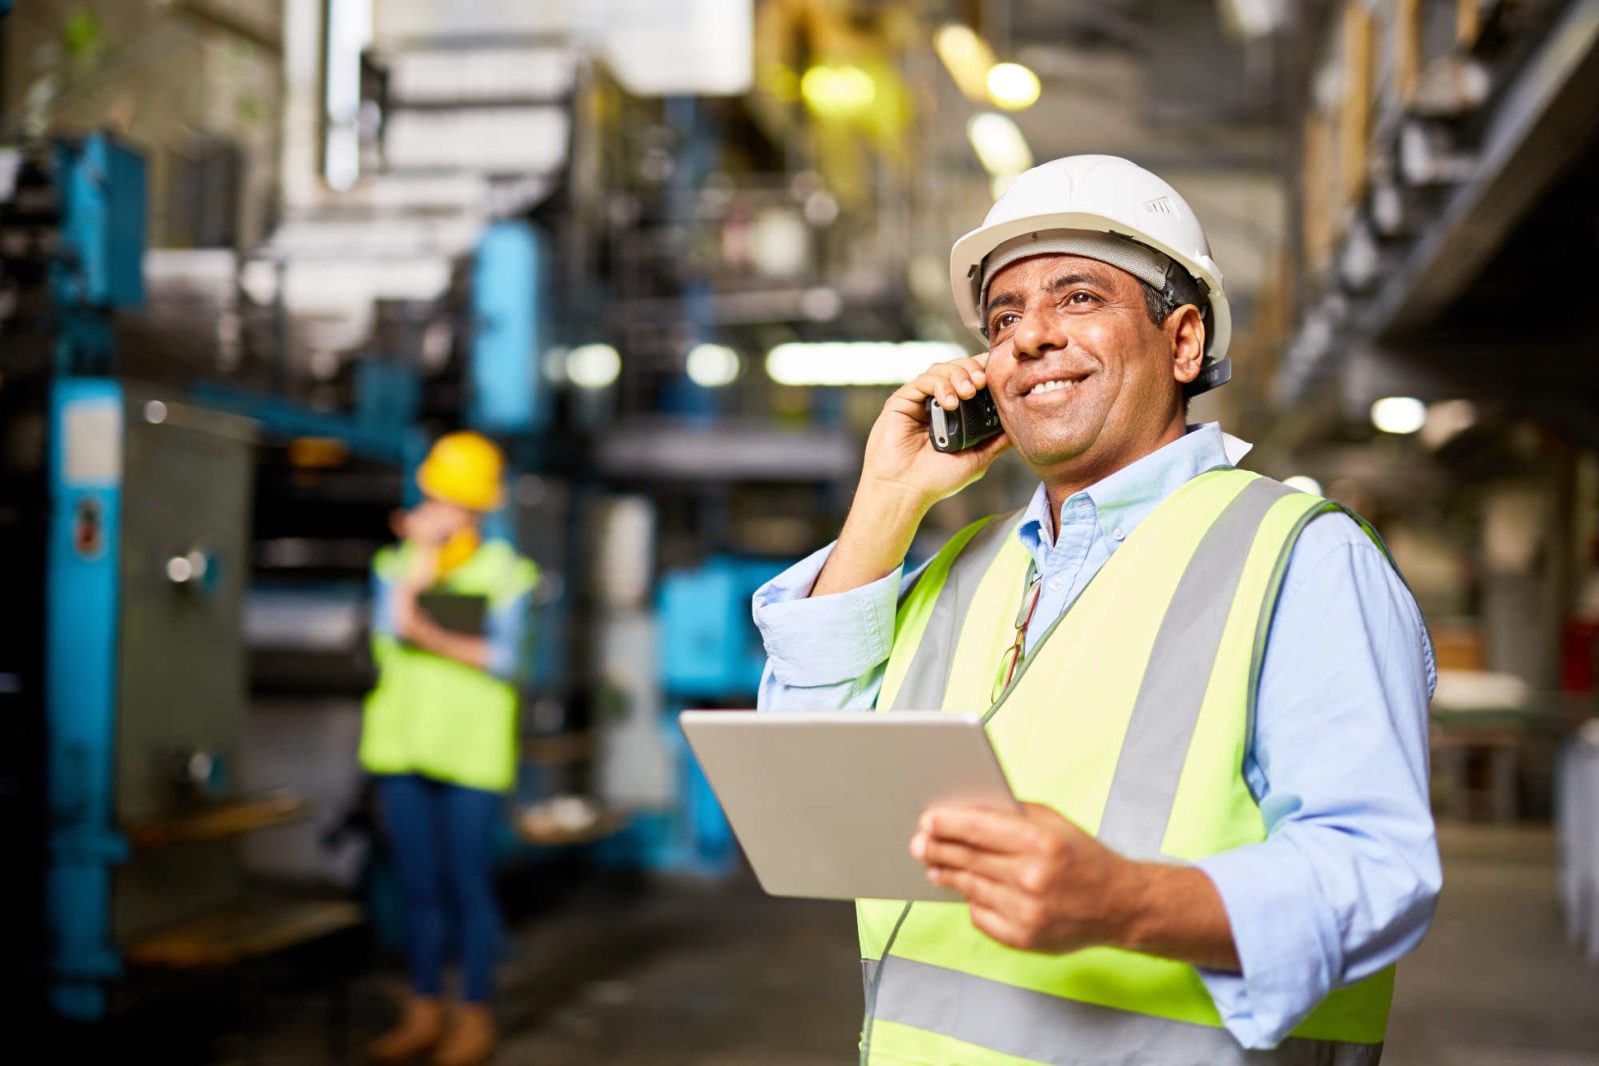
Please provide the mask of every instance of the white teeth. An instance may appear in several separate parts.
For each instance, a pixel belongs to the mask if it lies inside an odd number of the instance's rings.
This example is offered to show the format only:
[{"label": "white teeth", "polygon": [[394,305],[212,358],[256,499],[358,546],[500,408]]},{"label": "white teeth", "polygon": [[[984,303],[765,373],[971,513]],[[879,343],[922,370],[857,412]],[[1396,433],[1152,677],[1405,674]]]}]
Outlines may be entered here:
[{"label": "white teeth", "polygon": [[1074,387],[1077,383],[1076,381],[1058,380],[1051,380],[1036,385],[1029,391],[1028,395],[1033,395],[1062,390]]}]

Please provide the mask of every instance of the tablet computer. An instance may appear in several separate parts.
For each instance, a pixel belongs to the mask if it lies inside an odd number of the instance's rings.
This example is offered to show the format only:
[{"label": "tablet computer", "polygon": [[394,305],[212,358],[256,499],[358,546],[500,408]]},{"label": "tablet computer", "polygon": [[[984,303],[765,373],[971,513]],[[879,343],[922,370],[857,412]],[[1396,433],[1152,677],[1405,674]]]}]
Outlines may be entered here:
[{"label": "tablet computer", "polygon": [[958,902],[958,893],[929,884],[924,867],[907,850],[923,811],[940,803],[964,803],[1013,810],[1019,809],[977,714],[933,712],[818,712],[684,711],[681,726],[763,888],[772,895],[830,899],[877,898]]},{"label": "tablet computer", "polygon": [[485,636],[487,630],[488,600],[486,596],[465,594],[439,590],[427,590],[417,596],[417,606],[442,628],[454,634],[477,637]]}]

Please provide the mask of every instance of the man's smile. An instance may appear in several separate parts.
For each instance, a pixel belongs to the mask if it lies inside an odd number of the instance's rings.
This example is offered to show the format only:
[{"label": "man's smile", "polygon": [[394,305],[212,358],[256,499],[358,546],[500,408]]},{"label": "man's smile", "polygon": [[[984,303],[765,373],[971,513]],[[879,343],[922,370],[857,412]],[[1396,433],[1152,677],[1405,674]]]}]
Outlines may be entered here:
[{"label": "man's smile", "polygon": [[1045,376],[1040,376],[1023,384],[1016,392],[1026,401],[1039,401],[1051,403],[1059,402],[1069,398],[1086,382],[1093,372],[1070,372],[1054,371]]}]

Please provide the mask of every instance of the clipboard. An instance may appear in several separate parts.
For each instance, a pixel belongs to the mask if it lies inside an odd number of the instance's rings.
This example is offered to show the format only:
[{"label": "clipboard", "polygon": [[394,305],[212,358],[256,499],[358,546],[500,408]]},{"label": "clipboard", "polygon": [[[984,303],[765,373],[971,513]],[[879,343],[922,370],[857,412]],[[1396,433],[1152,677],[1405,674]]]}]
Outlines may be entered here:
[{"label": "clipboard", "polygon": [[417,606],[442,628],[454,634],[477,637],[485,636],[487,631],[488,599],[481,595],[468,595],[437,590],[428,590],[417,595]]},{"label": "clipboard", "polygon": [[828,899],[872,898],[956,902],[963,897],[927,882],[924,866],[909,854],[909,844],[924,810],[942,803],[981,805],[1003,810],[1020,810],[977,714],[934,712],[817,712],[685,711],[679,722],[764,890],[776,896]]}]

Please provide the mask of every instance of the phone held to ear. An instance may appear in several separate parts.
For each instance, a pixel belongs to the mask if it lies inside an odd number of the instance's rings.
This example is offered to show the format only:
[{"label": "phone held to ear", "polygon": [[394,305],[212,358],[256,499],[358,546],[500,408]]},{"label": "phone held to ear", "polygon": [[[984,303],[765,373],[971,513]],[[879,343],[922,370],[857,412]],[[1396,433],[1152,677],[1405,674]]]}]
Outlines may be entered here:
[{"label": "phone held to ear", "polygon": [[956,410],[947,412],[933,397],[926,400],[929,417],[929,438],[935,450],[948,453],[966,450],[1004,431],[988,388],[977,390],[974,398],[961,400]]}]

